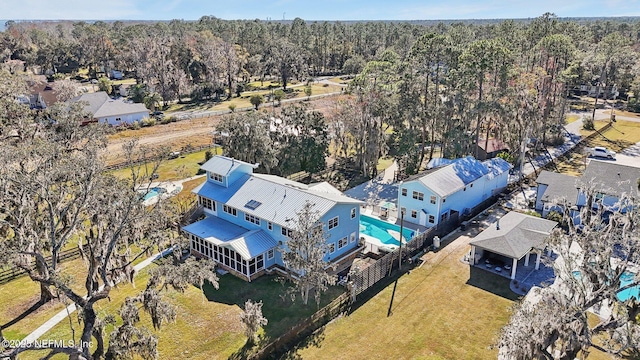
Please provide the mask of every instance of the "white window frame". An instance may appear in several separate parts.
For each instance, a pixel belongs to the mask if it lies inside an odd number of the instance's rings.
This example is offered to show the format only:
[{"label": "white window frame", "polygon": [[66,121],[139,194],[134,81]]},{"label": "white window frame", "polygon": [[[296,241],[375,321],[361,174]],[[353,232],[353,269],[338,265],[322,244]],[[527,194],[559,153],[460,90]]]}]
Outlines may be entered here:
[{"label": "white window frame", "polygon": [[273,223],[271,222],[267,222],[267,226],[268,230],[273,231]]},{"label": "white window frame", "polygon": [[416,191],[413,191],[412,194],[412,198],[417,200],[422,201],[424,200],[424,193]]},{"label": "white window frame", "polygon": [[435,195],[431,195],[430,198],[430,203],[432,204],[436,204],[437,199]]},{"label": "white window frame", "polygon": [[435,222],[435,216],[433,215],[429,215],[428,218],[428,222],[432,224],[436,223]]},{"label": "white window frame", "polygon": [[401,191],[401,196],[407,196],[407,190],[406,188],[402,188]]},{"label": "white window frame", "polygon": [[272,249],[268,250],[267,255],[267,259],[270,260],[274,258],[274,251],[275,250]]},{"label": "white window frame", "polygon": [[215,172],[210,172],[210,179],[220,183],[223,183],[224,178],[221,174],[213,173]]},{"label": "white window frame", "polygon": [[413,218],[417,218],[417,211],[415,210],[411,210],[411,217]]},{"label": "white window frame", "polygon": [[338,244],[338,249],[341,249],[345,247],[349,244],[348,238],[346,237],[342,237],[344,238],[339,239]]},{"label": "white window frame", "polygon": [[339,216],[336,216],[336,217],[329,219],[328,224],[328,229],[330,230],[334,228],[339,226]]},{"label": "white window frame", "polygon": [[356,213],[356,209],[355,207],[351,209],[351,219],[354,219],[356,217],[357,211]]}]

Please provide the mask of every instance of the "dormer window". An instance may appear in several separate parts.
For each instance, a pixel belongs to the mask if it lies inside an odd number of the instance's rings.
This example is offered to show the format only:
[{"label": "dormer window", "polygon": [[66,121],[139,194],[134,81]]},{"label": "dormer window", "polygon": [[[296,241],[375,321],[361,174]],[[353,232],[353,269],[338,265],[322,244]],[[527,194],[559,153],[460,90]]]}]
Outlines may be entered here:
[{"label": "dormer window", "polygon": [[223,176],[219,174],[211,172],[210,173],[210,179],[211,179],[217,182],[222,183],[223,181]]}]

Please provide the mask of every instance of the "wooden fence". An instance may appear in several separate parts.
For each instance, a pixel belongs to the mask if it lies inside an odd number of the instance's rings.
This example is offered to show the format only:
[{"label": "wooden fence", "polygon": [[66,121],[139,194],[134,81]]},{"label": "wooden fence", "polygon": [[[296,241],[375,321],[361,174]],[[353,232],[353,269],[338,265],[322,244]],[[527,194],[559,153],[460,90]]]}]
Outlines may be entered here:
[{"label": "wooden fence", "polygon": [[[8,267],[0,270],[0,284],[3,284],[22,276],[26,275],[26,271],[17,267]],[[71,248],[73,249],[63,250],[59,255],[58,262],[62,262],[74,259],[80,257],[80,250],[77,248]],[[48,263],[51,261],[51,256],[47,256],[46,259]],[[35,266],[35,259],[32,263],[32,266]]]},{"label": "wooden fence", "polygon": [[347,311],[351,303],[351,299],[349,293],[343,293],[327,305],[309,317],[303,320],[289,330],[284,334],[273,340],[263,347],[255,354],[248,357],[248,359],[257,360],[267,359],[275,354],[281,353],[291,346],[304,338],[342,313]]}]

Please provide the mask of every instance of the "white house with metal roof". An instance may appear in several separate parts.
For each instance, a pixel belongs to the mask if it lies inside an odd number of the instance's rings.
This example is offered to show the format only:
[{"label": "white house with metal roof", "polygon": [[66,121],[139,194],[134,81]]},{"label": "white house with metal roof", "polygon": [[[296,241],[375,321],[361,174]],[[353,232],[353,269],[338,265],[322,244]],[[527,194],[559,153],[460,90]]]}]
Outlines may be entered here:
[{"label": "white house with metal roof", "polygon": [[296,225],[298,214],[307,201],[314,205],[313,210],[318,212],[326,234],[329,250],[324,257],[326,261],[337,267],[353,259],[359,250],[359,213],[362,202],[346,196],[326,182],[308,185],[271,175],[252,173],[258,166],[223,156],[215,156],[200,167],[207,172],[207,180],[193,190],[206,216],[204,219],[181,228],[190,241],[192,253],[213,259],[223,268],[250,281],[273,267],[286,267],[277,248],[286,247],[288,235]]},{"label": "white house with metal roof", "polygon": [[485,200],[501,192],[506,188],[508,179],[508,171],[512,166],[503,159],[495,158],[481,162],[472,157],[467,157],[454,160],[443,166],[430,169],[422,173],[412,176],[398,185],[398,208],[405,211],[405,221],[428,227],[432,227],[446,220],[455,213],[464,214]]},{"label": "white house with metal roof", "polygon": [[143,104],[135,103],[127,103],[122,98],[118,99],[111,99],[105,91],[92,93],[85,93],[71,100],[73,102],[83,102],[85,107],[85,111],[90,114],[98,123],[108,123],[109,125],[116,126],[125,124],[130,125],[145,118],[149,118],[149,111]]}]

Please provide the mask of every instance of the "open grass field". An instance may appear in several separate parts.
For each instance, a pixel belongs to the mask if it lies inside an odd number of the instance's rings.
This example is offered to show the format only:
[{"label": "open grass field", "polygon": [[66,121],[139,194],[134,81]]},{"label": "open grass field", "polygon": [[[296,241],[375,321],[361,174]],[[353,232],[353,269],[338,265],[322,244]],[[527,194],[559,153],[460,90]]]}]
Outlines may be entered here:
[{"label": "open grass field", "polygon": [[[488,347],[496,341],[500,329],[508,320],[510,307],[517,298],[509,289],[509,279],[471,268],[459,260],[470,250],[465,240],[459,239],[435,253],[427,253],[424,258],[426,262],[421,266],[400,277],[396,283],[391,283],[372,298],[347,316],[330,323],[316,337],[317,345],[298,349],[295,354],[305,359],[462,359],[495,359],[498,352]],[[387,316],[392,299],[391,315]]]},{"label": "open grass field", "polygon": [[[169,181],[183,179],[187,177],[195,176],[200,167],[199,162],[204,162],[206,149],[193,153],[184,155],[174,159],[169,159],[162,162],[158,168],[157,172],[159,176],[157,181]],[[115,176],[124,179],[131,178],[131,168],[124,168],[110,172]],[[146,165],[144,163],[142,166],[148,166],[149,171],[151,171],[151,164]],[[219,147],[217,150],[218,154],[222,153]],[[212,148],[212,154],[215,154],[215,150]]]},{"label": "open grass field", "polygon": [[[158,336],[160,359],[227,359],[231,357],[241,358],[253,350],[245,348],[246,338],[239,316],[246,300],[263,301],[263,315],[269,319],[269,323],[260,334],[261,341],[267,341],[282,334],[303,318],[309,316],[317,310],[316,303],[311,303],[307,306],[281,299],[280,295],[284,290],[283,285],[274,281],[274,276],[265,276],[249,283],[228,274],[221,277],[219,291],[207,284],[204,289],[204,293],[195,287],[190,287],[183,293],[169,291],[164,293],[165,298],[177,308],[177,318],[175,323],[164,324],[160,330],[154,330],[147,314],[141,315],[141,324]],[[145,268],[136,278],[136,288],[131,284],[124,284],[113,291],[109,301],[102,301],[96,306],[101,316],[116,314],[126,297],[133,296],[143,290],[149,275]],[[63,321],[42,337],[44,339],[70,339],[72,335],[68,321]],[[322,307],[342,292],[343,288],[332,288],[323,296]],[[21,355],[20,359],[36,359],[44,356],[44,352],[29,352]],[[78,328],[74,313],[72,319],[77,332]],[[65,357],[54,357],[53,359],[62,359]],[[110,326],[106,331],[112,331]]]}]

